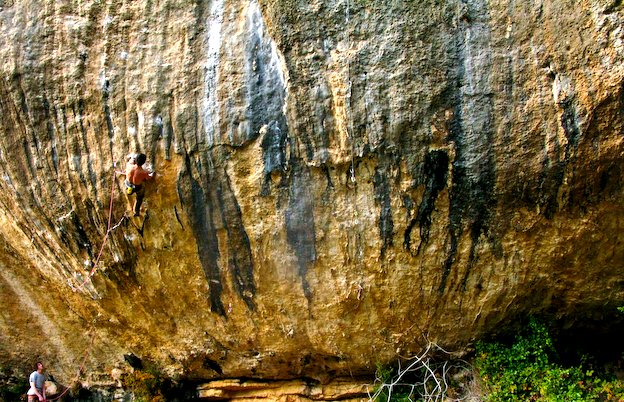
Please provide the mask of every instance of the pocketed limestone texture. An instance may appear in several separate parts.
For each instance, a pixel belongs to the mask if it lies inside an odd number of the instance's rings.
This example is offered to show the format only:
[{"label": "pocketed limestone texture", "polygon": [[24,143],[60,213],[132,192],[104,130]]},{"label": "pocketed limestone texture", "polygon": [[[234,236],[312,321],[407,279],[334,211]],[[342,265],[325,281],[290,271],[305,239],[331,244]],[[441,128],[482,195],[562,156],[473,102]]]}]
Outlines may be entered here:
[{"label": "pocketed limestone texture", "polygon": [[[624,120],[624,9],[620,1],[354,0],[79,0],[0,0],[0,266],[0,353],[4,376],[24,372],[40,358],[60,383],[71,384],[83,356],[87,356],[81,381],[85,387],[112,386],[111,373],[131,369],[123,356],[129,355],[175,379],[206,380],[226,378],[290,379],[311,378],[325,382],[338,377],[372,374],[376,363],[416,354],[430,341],[458,352],[522,314],[544,312],[566,322],[609,314],[624,302],[624,210],[622,197]],[[129,152],[145,152],[157,178],[146,185],[146,198],[140,218],[127,215],[134,198],[123,193],[123,177],[115,175]]]}]

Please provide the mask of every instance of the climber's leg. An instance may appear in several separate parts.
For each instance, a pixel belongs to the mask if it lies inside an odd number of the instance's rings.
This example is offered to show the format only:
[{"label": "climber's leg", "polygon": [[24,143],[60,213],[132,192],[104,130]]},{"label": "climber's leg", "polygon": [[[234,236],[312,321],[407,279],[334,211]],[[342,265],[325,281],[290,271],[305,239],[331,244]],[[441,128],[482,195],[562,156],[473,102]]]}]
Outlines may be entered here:
[{"label": "climber's leg", "polygon": [[140,210],[144,197],[144,195],[145,191],[143,186],[141,185],[142,186],[137,186],[136,190],[135,188],[136,200],[134,206],[134,216],[139,216],[140,212]]}]

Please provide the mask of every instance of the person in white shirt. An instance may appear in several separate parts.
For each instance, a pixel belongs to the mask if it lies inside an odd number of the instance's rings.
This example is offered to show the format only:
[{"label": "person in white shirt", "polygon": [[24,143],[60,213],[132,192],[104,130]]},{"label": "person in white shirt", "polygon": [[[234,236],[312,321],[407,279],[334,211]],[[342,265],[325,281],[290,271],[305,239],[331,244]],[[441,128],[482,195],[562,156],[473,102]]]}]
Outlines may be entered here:
[{"label": "person in white shirt", "polygon": [[36,362],[36,371],[32,372],[29,378],[30,388],[27,393],[28,397],[28,402],[44,401],[46,400],[45,391],[45,385],[46,377],[43,373],[44,367],[42,362]]}]

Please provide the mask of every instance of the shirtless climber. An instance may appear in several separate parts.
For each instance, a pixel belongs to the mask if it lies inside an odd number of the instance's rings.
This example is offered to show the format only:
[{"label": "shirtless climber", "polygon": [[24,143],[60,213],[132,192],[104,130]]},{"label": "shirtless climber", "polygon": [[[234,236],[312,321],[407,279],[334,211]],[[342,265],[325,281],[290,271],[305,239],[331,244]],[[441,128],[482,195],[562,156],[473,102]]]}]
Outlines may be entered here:
[{"label": "shirtless climber", "polygon": [[149,172],[142,167],[146,160],[146,155],[141,153],[137,155],[131,153],[127,158],[126,171],[124,172],[117,171],[118,174],[125,174],[126,178],[125,182],[126,188],[126,193],[129,195],[136,194],[136,199],[133,210],[134,212],[134,217],[139,216],[140,212],[140,208],[144,198],[145,190],[143,186],[143,181],[153,179],[154,175],[154,172]]}]

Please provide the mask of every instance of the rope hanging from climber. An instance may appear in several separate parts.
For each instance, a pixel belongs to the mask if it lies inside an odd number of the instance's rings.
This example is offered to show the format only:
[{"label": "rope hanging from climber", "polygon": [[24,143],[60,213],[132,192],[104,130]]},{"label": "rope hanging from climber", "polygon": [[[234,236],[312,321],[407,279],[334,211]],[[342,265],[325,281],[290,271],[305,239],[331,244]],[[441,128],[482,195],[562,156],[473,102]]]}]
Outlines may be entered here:
[{"label": "rope hanging from climber", "polygon": [[72,287],[74,291],[81,290],[89,282],[96,272],[103,253],[104,248],[112,231],[118,228],[127,217],[124,214],[116,225],[112,226],[114,193],[116,181],[116,177],[118,174],[126,176],[125,185],[127,195],[136,195],[135,203],[133,208],[134,216],[139,216],[142,203],[143,203],[145,191],[143,187],[143,182],[154,178],[155,172],[146,170],[142,167],[146,161],[146,154],[129,154],[126,160],[127,162],[125,171],[120,171],[114,170],[111,182],[110,198],[108,219],[106,232],[103,239],[96,259],[88,275],[81,284],[76,287]]}]

